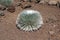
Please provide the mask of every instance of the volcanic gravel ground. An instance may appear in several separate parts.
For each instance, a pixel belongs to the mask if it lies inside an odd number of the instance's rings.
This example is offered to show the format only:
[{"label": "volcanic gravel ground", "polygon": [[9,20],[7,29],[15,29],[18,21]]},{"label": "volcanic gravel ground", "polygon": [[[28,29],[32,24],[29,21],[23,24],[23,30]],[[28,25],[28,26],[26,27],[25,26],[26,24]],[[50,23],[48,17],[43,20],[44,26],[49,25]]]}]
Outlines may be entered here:
[{"label": "volcanic gravel ground", "polygon": [[30,32],[26,32],[22,30],[17,29],[16,24],[16,20],[19,13],[23,10],[25,9],[23,9],[19,6],[20,7],[16,7],[16,11],[13,13],[11,13],[6,10],[5,11],[5,16],[0,16],[0,40],[60,40],[60,9],[54,6],[43,5],[32,3],[31,2],[32,7],[27,9],[32,9],[37,10],[41,13],[44,23],[40,29],[36,31]]}]

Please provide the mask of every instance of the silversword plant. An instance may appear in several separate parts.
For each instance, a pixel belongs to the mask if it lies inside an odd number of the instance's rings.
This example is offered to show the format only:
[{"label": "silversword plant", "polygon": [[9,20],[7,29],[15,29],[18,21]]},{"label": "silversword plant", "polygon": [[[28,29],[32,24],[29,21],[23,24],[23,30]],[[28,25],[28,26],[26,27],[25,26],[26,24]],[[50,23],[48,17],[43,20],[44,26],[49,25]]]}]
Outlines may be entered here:
[{"label": "silversword plant", "polygon": [[0,4],[5,6],[9,6],[12,5],[13,1],[14,0],[0,0]]},{"label": "silversword plant", "polygon": [[32,10],[25,10],[23,11],[19,14],[18,15],[16,22],[18,28],[22,29],[20,30],[31,31],[36,30],[41,27],[41,26],[43,23],[42,17],[38,11]]}]

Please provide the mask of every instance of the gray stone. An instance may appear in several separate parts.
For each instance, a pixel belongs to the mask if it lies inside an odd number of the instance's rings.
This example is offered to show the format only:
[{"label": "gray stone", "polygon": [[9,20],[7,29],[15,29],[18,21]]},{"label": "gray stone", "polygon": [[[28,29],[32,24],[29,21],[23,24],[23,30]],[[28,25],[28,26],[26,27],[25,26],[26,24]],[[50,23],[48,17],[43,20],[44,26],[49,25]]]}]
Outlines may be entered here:
[{"label": "gray stone", "polygon": [[4,16],[5,15],[3,11],[0,11],[0,16]]}]

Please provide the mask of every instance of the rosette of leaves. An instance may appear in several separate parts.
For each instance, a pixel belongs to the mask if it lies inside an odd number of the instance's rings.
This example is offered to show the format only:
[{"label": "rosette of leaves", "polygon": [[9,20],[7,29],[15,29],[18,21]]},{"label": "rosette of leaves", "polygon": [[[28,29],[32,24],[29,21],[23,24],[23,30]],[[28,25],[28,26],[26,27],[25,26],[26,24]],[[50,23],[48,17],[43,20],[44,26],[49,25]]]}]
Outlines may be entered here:
[{"label": "rosette of leaves", "polygon": [[0,0],[0,4],[6,6],[7,7],[11,5],[12,5],[13,1],[14,0]]},{"label": "rosette of leaves", "polygon": [[39,29],[43,23],[42,17],[38,11],[30,10],[25,10],[23,11],[19,14],[18,15],[16,22],[18,28],[22,30],[29,31],[33,31]]}]

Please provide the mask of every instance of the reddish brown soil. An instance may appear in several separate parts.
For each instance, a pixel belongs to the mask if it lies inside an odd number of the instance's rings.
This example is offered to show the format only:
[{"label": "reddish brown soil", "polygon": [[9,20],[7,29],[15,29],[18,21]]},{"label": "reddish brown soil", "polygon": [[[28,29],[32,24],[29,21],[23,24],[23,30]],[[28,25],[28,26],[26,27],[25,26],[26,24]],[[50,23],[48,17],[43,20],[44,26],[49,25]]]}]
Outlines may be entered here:
[{"label": "reddish brown soil", "polygon": [[[48,6],[48,5],[33,4],[33,3],[31,3],[32,7],[28,9],[34,9],[34,10],[38,10],[41,14],[43,18],[44,24],[42,26],[39,30],[33,32],[26,32],[22,30],[19,30],[16,28],[16,19],[18,15],[23,9],[20,6],[19,7],[16,7],[16,11],[14,13],[10,13],[11,12],[5,11],[5,16],[2,17],[0,17],[0,40],[60,40],[60,9],[54,6]],[[53,31],[51,32],[51,31]],[[52,33],[53,32],[53,33]]]}]

